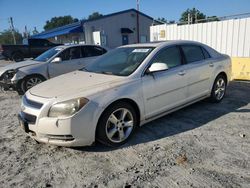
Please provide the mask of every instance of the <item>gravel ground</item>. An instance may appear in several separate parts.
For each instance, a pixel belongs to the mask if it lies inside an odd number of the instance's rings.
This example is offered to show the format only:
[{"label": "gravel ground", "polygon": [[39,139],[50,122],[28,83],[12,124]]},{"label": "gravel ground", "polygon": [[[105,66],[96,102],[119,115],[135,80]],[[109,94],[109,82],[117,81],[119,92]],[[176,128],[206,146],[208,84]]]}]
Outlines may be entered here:
[{"label": "gravel ground", "polygon": [[42,144],[38,144],[27,136],[18,126],[17,115],[20,109],[20,98],[15,92],[0,92],[0,148],[1,152],[0,159],[0,187],[250,187],[250,83],[238,82],[232,82],[225,98],[220,104],[212,104],[205,100],[178,111],[138,128],[134,136],[127,144],[120,148],[108,148],[98,144],[92,147],[72,148],[65,148]]}]

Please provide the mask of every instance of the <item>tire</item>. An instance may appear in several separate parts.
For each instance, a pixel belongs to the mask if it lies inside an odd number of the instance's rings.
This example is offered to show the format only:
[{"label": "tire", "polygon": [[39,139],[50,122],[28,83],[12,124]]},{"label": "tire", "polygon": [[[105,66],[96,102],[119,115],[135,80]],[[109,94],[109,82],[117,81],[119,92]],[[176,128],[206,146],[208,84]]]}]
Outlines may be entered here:
[{"label": "tire", "polygon": [[12,56],[11,57],[13,61],[18,62],[25,60],[24,59],[23,54],[20,52],[14,52]]},{"label": "tire", "polygon": [[19,85],[20,90],[24,93],[28,90],[35,86],[35,85],[39,84],[44,81],[46,80],[43,76],[37,75],[33,75],[31,76],[25,77],[20,83],[20,87]]},{"label": "tire", "polygon": [[215,80],[213,86],[211,93],[210,100],[212,102],[217,103],[221,102],[225,95],[226,91],[227,80],[226,79],[224,75],[218,75]]},{"label": "tire", "polygon": [[24,84],[23,80],[21,80],[17,82],[15,90],[16,90],[19,95],[24,95],[25,92],[23,88],[23,84]]},{"label": "tire", "polygon": [[[136,126],[138,122],[138,117],[137,117],[135,109],[129,104],[125,102],[117,102],[105,110],[100,119],[97,126],[96,137],[97,140],[105,145],[109,146],[116,147],[120,146],[126,143],[134,132]],[[124,114],[124,115],[122,119],[122,114]]]}]

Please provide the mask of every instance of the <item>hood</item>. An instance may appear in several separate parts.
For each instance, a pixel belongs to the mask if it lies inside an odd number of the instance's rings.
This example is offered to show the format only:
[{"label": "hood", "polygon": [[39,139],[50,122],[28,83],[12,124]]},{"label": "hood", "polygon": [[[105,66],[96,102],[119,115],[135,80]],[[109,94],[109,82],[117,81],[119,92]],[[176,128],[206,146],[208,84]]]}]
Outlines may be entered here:
[{"label": "hood", "polygon": [[24,61],[16,63],[12,63],[3,67],[0,67],[0,76],[5,72],[8,70],[18,69],[26,66],[29,66],[37,64],[41,64],[42,62],[31,60],[26,60],[28,61]]},{"label": "hood", "polygon": [[120,83],[123,79],[124,81],[125,77],[123,77],[111,75],[100,74],[82,71],[75,71],[70,73],[59,76],[44,82],[34,87],[29,90],[31,94],[37,96],[45,98],[51,98],[63,96],[69,96],[84,92],[84,97],[86,97],[91,94],[102,91],[113,86],[113,84],[115,84]]}]

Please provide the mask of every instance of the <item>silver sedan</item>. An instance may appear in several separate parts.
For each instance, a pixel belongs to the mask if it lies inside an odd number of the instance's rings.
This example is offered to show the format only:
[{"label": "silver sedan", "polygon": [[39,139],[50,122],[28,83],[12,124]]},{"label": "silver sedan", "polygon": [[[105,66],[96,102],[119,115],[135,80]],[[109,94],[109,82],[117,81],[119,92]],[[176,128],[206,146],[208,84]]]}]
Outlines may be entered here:
[{"label": "silver sedan", "polygon": [[120,47],[109,52],[93,63],[81,70],[63,75],[40,84],[28,90],[23,98],[22,106],[22,110],[19,115],[20,125],[28,134],[39,142],[54,144],[64,146],[79,146],[90,145],[97,140],[104,144],[111,146],[119,146],[125,143],[132,135],[136,127],[144,124],[157,118],[196,102],[209,97],[212,102],[220,102],[224,97],[231,73],[231,61],[229,56],[221,54],[206,45],[197,42],[187,41],[168,41],[156,43],[137,44]]}]

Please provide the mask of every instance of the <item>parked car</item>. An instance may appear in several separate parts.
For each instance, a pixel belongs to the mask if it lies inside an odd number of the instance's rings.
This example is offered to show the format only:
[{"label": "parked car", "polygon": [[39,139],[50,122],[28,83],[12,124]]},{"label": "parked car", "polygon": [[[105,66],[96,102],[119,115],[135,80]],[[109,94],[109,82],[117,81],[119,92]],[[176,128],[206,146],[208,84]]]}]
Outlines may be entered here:
[{"label": "parked car", "polygon": [[38,56],[49,49],[56,46],[60,45],[62,44],[56,44],[49,41],[45,39],[28,39],[27,42],[27,44],[23,45],[0,45],[0,53],[4,58],[9,59],[14,61],[19,62],[24,60],[24,58],[34,58]]},{"label": "parked car", "polygon": [[7,66],[0,68],[0,85],[6,89],[12,88],[20,94],[22,94],[32,87],[46,80],[57,76],[63,74],[82,68],[94,60],[99,56],[107,52],[105,48],[95,45],[65,45],[55,47],[45,52],[33,60],[29,60],[18,63],[11,64]]},{"label": "parked car", "polygon": [[19,115],[20,124],[29,135],[39,142],[48,143],[63,146],[79,146],[90,145],[97,140],[104,144],[111,146],[119,146],[125,143],[132,135],[136,127],[169,113],[201,100],[209,97],[214,102],[220,102],[223,98],[226,91],[226,87],[229,82],[231,73],[231,61],[229,56],[221,54],[206,45],[197,42],[187,41],[168,41],[164,42],[143,44],[137,44],[120,47],[111,51],[83,69],[54,78],[28,90],[22,100],[21,111]]}]

